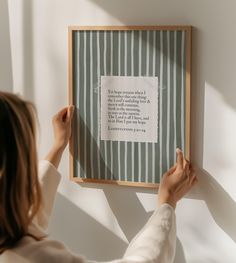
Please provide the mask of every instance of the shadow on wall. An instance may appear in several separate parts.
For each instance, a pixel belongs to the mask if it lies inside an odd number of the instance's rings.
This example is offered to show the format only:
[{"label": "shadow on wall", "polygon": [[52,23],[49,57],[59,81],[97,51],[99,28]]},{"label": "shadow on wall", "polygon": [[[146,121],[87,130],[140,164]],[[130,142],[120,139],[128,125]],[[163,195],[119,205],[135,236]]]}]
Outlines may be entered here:
[{"label": "shadow on wall", "polygon": [[11,52],[10,33],[9,22],[9,18],[8,1],[6,0],[0,0],[0,34],[1,38],[0,45],[0,90],[5,91],[12,92],[13,90],[13,82],[12,69],[12,65],[11,60],[12,62]]},{"label": "shadow on wall", "polygon": [[[24,71],[23,80],[23,93],[24,97],[33,100],[34,98],[34,90],[33,83],[34,85],[33,54],[33,35],[32,4],[32,0],[26,0],[22,2],[23,6],[23,15],[22,13],[23,21],[23,33],[22,31],[24,41],[23,46],[23,73]],[[9,92],[13,92],[13,82],[11,44],[10,34],[9,17],[8,0],[0,0],[0,33],[1,37],[0,46],[0,90],[4,90]],[[22,87],[15,87],[17,90]]]},{"label": "shadow on wall", "polygon": [[199,169],[198,173],[199,177],[199,183],[198,188],[201,198],[205,201],[208,208],[217,225],[236,243],[236,230],[235,226],[236,218],[236,203],[230,196],[214,178],[208,173],[204,169]]},{"label": "shadow on wall", "polygon": [[[193,63],[192,68],[192,83],[191,106],[191,149],[192,149],[191,153],[192,159],[196,164],[197,172],[199,179],[199,183],[194,191],[193,191],[186,197],[200,200],[204,200],[209,210],[217,225],[236,243],[236,231],[235,227],[236,217],[236,203],[218,182],[214,178],[213,176],[203,169],[204,131],[204,112],[205,90],[205,80],[209,76],[214,77],[214,82],[212,77],[212,82],[216,84],[214,87],[219,87],[224,88],[224,83],[222,83],[223,76],[222,72],[212,74],[215,69],[212,61],[209,61],[211,66],[202,65],[199,60],[200,54],[204,53],[204,45],[203,41],[204,37],[204,33],[200,30],[196,28],[193,28],[192,51],[192,59]],[[219,91],[230,106],[236,109],[236,101],[232,101],[234,91],[228,92],[225,89],[224,93],[219,88]]]},{"label": "shadow on wall", "polygon": [[23,93],[24,97],[33,101],[34,101],[34,66],[33,51],[34,53],[33,44],[33,19],[32,15],[33,11],[33,1],[31,0],[25,0],[22,2],[23,6],[23,33],[22,31],[23,37],[23,42],[24,40],[23,47],[23,82],[24,86],[23,89]]},{"label": "shadow on wall", "polygon": [[123,240],[99,223],[93,218],[68,200],[67,198],[62,195],[58,193],[56,199],[56,201],[53,215],[50,222],[58,222],[54,225],[50,225],[50,230],[55,234],[51,237],[66,243],[73,252],[86,256],[94,260],[111,260],[115,258],[113,257],[119,258],[122,253],[125,249],[127,245]]}]

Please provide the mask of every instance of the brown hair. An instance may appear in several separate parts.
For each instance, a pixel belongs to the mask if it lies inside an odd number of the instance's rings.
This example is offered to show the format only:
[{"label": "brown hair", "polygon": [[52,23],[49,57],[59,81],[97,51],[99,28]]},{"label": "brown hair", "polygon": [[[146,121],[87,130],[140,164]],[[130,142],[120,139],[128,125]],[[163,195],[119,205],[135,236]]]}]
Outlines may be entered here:
[{"label": "brown hair", "polygon": [[33,104],[27,101],[22,100],[20,97],[13,94],[0,91],[0,253],[9,248],[13,247],[17,241],[27,234],[29,225],[40,207],[41,199],[41,191],[38,179],[37,154],[36,147],[36,112]]}]

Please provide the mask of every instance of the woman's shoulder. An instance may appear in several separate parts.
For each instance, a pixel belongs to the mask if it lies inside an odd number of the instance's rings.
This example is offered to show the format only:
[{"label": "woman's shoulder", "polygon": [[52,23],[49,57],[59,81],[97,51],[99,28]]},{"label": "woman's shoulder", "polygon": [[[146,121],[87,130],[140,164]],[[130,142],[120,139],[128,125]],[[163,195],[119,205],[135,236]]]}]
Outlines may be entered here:
[{"label": "woman's shoulder", "polygon": [[44,238],[38,241],[30,236],[26,236],[20,240],[14,248],[5,251],[0,257],[0,263],[16,262],[19,263],[32,263],[51,262],[49,263],[63,262],[84,263],[84,259],[81,257],[72,253],[64,244],[58,241],[47,238]]}]

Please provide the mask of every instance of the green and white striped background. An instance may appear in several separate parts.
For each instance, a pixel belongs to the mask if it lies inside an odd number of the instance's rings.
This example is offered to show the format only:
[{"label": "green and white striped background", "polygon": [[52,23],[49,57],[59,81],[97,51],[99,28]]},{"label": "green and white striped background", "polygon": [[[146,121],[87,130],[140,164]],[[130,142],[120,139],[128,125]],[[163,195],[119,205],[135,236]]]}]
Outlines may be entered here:
[{"label": "green and white striped background", "polygon": [[[74,138],[75,147],[74,158],[75,177],[125,181],[134,182],[159,183],[161,175],[175,163],[175,147],[185,150],[185,101],[186,79],[186,31],[137,30],[119,31],[110,31],[80,30],[73,32],[73,96],[75,105],[80,110],[76,113],[81,117],[76,128],[80,135]],[[113,76],[157,76],[159,81],[158,124],[158,143],[119,142],[115,141],[100,141],[100,81],[102,75]]]}]

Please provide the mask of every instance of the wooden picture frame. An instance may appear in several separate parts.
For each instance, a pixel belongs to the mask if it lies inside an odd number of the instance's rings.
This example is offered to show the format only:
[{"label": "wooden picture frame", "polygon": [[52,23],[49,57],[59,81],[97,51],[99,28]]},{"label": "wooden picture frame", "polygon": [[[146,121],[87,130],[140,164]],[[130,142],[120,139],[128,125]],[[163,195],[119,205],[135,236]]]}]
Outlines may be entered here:
[{"label": "wooden picture frame", "polygon": [[[190,160],[190,100],[191,78],[191,26],[177,25],[171,26],[70,26],[68,29],[68,81],[69,104],[74,104],[76,108],[72,131],[72,136],[69,143],[70,157],[70,180],[80,183],[101,183],[140,187],[157,188],[160,180],[161,176],[175,161],[175,147],[180,147],[184,152],[186,158]],[[106,53],[103,48],[98,47],[96,51],[96,61],[89,63],[88,57],[92,57],[89,52],[92,52],[97,43],[102,45],[102,39],[106,42],[112,40],[114,44],[118,33],[121,51],[121,41],[125,41],[130,37],[134,44],[136,34],[138,34],[146,40],[147,50],[152,45],[145,38],[152,39],[153,56],[152,60],[153,64],[152,72],[156,77],[156,67],[159,67],[158,78],[164,70],[168,70],[166,74],[172,78],[163,76],[160,88],[162,104],[157,107],[164,110],[159,113],[160,119],[165,110],[163,103],[165,103],[164,98],[169,99],[167,105],[173,108],[167,110],[166,117],[170,124],[166,137],[166,142],[162,144],[163,148],[158,145],[154,145],[150,144],[144,147],[152,147],[152,153],[159,158],[157,163],[152,155],[152,176],[136,177],[134,165],[134,161],[132,158],[132,180],[123,174],[121,179],[121,159],[118,164],[119,176],[115,177],[112,170],[114,167],[114,160],[108,164],[107,152],[105,153],[98,147],[102,147],[107,151],[107,145],[101,145],[99,131],[99,118],[93,123],[90,119],[90,124],[97,127],[88,127],[86,120],[86,116],[87,106],[92,109],[94,103],[88,100],[96,97],[99,105],[99,90],[96,86],[100,85],[98,80],[97,83],[93,82],[95,76],[90,77],[90,84],[87,86],[82,82],[81,78],[88,79],[85,71],[81,77],[80,69],[87,68],[90,75],[95,75],[99,79],[102,74],[100,67],[103,58],[105,67]],[[86,87],[85,89],[90,89],[90,99],[85,96],[87,104],[83,105],[83,98],[81,98],[82,87]],[[159,123],[162,133],[165,134],[168,124],[164,126],[162,118]],[[145,154],[146,166],[145,171],[149,171],[147,151]],[[94,139],[91,129],[97,129],[96,139]],[[96,75],[92,70],[93,64],[97,62],[96,71]],[[174,134],[169,137],[171,126],[175,129]],[[122,171],[127,171],[128,159],[125,159],[126,164]],[[130,47],[132,60],[135,55]],[[81,111],[78,110],[77,104],[82,105]],[[123,154],[117,151],[117,155],[123,158]],[[108,75],[119,75],[110,71]],[[175,121],[171,121],[172,111]],[[99,107],[97,106],[97,116],[99,116]],[[113,152],[111,151],[110,159],[113,159]],[[83,153],[81,153],[81,148],[84,142]],[[181,118],[181,127],[177,125]],[[164,147],[167,142],[168,147],[161,151]],[[82,52],[85,46],[87,47],[86,52]],[[112,149],[112,141],[108,146]],[[163,138],[163,135],[159,141],[160,145]],[[83,140],[90,141],[87,145]],[[112,54],[116,51],[110,51],[110,57]],[[107,71],[102,73],[107,76]],[[171,106],[171,101],[176,106]],[[170,145],[174,139],[174,145]],[[99,178],[95,175],[99,172]],[[161,67],[166,68],[161,71]],[[139,147],[139,151],[144,148]],[[142,173],[139,168],[138,173]],[[175,90],[174,96],[172,89]],[[171,141],[170,137],[175,138]],[[167,84],[164,85],[164,79]],[[90,85],[92,88],[86,88]],[[101,174],[105,172],[105,176]],[[91,109],[90,114],[93,114]],[[85,45],[89,42],[88,46]]]}]

